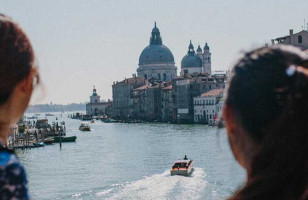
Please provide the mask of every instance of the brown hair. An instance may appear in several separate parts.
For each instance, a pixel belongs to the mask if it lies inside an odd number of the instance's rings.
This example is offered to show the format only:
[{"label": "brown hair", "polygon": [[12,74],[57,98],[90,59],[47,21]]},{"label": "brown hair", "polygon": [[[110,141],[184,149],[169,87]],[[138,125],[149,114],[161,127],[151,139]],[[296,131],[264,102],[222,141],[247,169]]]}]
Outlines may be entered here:
[{"label": "brown hair", "polygon": [[34,52],[31,44],[29,39],[24,32],[20,26],[9,17],[8,17],[0,13],[0,105],[6,102],[17,83],[29,75],[30,71],[34,64]]},{"label": "brown hair", "polygon": [[243,127],[248,133],[254,142],[260,146],[260,150],[256,156],[252,159],[251,174],[246,185],[229,199],[234,200],[275,199],[287,200],[308,199],[307,195],[308,179],[308,76],[296,69],[302,68],[308,68],[308,57],[296,48],[285,46],[274,46],[261,48],[248,53],[234,66],[227,91],[226,100],[226,105],[232,107],[236,115]]}]

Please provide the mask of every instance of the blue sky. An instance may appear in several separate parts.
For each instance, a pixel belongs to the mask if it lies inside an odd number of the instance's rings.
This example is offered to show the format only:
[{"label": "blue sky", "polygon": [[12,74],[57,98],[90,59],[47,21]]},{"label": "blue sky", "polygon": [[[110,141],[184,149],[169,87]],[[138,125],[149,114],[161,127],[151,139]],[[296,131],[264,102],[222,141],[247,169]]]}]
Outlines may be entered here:
[{"label": "blue sky", "polygon": [[193,1],[175,0],[121,0],[34,0],[20,1],[14,0],[0,0],[0,12],[9,15],[19,22],[29,36],[35,49],[40,66],[41,75],[44,82],[44,98],[36,99],[33,103],[52,102],[56,103],[87,102],[94,84],[103,100],[112,97],[111,85],[114,81],[121,80],[135,73],[138,66],[138,59],[141,52],[148,44],[151,31],[155,20],[161,32],[163,42],[172,52],[179,70],[182,57],[186,54],[190,38],[195,47],[199,44],[203,46],[206,41],[210,44],[212,55],[212,70],[218,70],[230,68],[240,55],[240,52],[250,50],[270,42],[271,38],[287,35],[290,28],[297,32],[301,30],[306,17],[308,22],[308,0],[299,0],[295,2],[282,0],[249,0],[197,0]]}]

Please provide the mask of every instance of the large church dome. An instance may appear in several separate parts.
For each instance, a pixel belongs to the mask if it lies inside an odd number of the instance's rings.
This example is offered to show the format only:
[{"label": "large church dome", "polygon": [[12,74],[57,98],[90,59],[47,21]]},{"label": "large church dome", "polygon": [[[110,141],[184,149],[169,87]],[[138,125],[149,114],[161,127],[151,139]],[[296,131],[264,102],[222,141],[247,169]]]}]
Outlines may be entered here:
[{"label": "large church dome", "polygon": [[188,53],[188,54],[184,56],[181,62],[181,66],[182,70],[184,68],[201,68],[202,66],[202,61],[200,57],[195,54],[194,48],[191,42],[190,42]]},{"label": "large church dome", "polygon": [[174,58],[172,53],[169,49],[169,48],[163,45],[149,45],[143,50],[139,58],[139,65],[152,64],[174,64]]},{"label": "large church dome", "polygon": [[150,41],[150,45],[147,46],[142,52],[139,58],[139,65],[156,64],[174,64],[174,57],[172,53],[169,49],[169,48],[163,45],[159,30],[156,26],[155,22],[155,26],[152,30]]}]

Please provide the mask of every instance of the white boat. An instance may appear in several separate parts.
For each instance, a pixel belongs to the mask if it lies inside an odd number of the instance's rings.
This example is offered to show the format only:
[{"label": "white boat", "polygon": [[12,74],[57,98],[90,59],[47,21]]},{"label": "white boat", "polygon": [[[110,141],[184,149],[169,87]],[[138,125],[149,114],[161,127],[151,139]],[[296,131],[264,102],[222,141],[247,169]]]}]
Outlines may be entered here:
[{"label": "white boat", "polygon": [[82,131],[91,131],[91,129],[88,123],[81,123],[80,127],[79,125],[79,130]]},{"label": "white boat", "polygon": [[192,166],[194,161],[192,160],[187,159],[187,156],[185,156],[183,160],[179,160],[175,161],[173,165],[171,171],[170,169],[171,176],[176,175],[186,176],[190,176],[193,173],[194,169]]}]

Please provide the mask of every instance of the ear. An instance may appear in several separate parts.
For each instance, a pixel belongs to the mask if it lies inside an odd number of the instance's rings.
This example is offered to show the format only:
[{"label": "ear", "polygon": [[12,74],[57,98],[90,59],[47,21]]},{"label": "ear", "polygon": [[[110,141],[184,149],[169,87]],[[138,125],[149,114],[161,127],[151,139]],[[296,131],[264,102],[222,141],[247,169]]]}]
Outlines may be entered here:
[{"label": "ear", "polygon": [[26,94],[31,95],[33,87],[33,79],[34,73],[32,69],[27,77],[26,77],[17,84],[16,89],[19,89],[19,91]]}]

